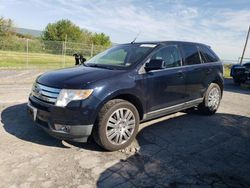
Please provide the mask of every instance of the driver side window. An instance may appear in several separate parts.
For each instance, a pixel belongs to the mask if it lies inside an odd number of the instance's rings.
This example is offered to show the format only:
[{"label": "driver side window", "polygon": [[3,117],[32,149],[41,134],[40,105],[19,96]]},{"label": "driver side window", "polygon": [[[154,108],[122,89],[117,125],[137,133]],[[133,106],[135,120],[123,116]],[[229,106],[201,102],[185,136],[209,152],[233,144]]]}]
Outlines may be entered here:
[{"label": "driver side window", "polygon": [[155,59],[159,60],[160,59],[164,61],[165,67],[165,68],[176,67],[181,66],[181,59],[180,54],[177,47],[175,46],[167,46],[157,51],[150,59]]}]

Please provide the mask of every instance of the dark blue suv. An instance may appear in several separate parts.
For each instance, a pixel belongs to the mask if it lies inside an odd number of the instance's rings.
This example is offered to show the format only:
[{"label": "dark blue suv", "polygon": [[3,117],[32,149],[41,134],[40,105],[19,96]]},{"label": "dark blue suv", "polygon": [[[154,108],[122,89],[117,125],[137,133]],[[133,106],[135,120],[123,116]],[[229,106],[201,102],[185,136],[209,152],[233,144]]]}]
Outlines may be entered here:
[{"label": "dark blue suv", "polygon": [[38,77],[33,86],[32,91],[29,97],[28,110],[32,115],[33,119],[46,131],[53,136],[60,139],[69,140],[79,142],[86,142],[89,136],[92,135],[97,143],[104,148],[111,151],[120,149],[129,145],[136,136],[140,122],[163,116],[172,113],[191,108],[195,108],[204,114],[210,115],[215,113],[219,106],[223,90],[223,70],[222,63],[209,46],[198,43],[171,41],[164,41],[162,42],[147,42],[123,44],[115,46],[97,55],[86,62],[82,65],[70,68],[48,72]]}]

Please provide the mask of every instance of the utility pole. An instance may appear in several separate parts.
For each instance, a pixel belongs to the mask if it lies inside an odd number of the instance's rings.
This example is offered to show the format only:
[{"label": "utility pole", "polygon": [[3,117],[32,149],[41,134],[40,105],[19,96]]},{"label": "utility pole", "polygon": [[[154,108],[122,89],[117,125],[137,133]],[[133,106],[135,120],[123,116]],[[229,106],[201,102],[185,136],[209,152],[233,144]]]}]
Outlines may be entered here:
[{"label": "utility pole", "polygon": [[242,64],[242,63],[244,56],[246,48],[248,41],[250,30],[250,24],[248,30],[248,31],[245,43],[244,47],[241,58],[240,63],[241,66]]}]

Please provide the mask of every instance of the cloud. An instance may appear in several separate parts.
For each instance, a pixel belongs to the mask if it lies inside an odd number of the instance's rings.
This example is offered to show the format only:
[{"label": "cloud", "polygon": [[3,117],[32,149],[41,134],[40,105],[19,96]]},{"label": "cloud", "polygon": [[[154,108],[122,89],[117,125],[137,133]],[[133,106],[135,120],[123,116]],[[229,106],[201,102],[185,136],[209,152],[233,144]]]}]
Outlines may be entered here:
[{"label": "cloud", "polygon": [[[81,27],[97,32],[104,32],[111,36],[112,42],[122,43],[131,41],[140,30],[141,34],[137,39],[141,41],[156,40],[180,40],[202,42],[212,46],[221,57],[227,59],[237,59],[241,54],[244,43],[247,28],[250,23],[250,6],[250,2],[242,0],[236,3],[233,1],[215,2],[217,1],[206,2],[202,2],[195,0],[188,1],[178,0],[159,0],[155,1],[147,0],[84,0],[86,1],[78,0],[71,1],[65,0],[45,0],[41,1],[37,0],[32,1],[30,0],[25,2],[45,11],[37,13],[49,15],[52,18],[68,18]],[[250,46],[245,54],[250,58]],[[237,8],[240,4],[242,8]]]},{"label": "cloud", "polygon": [[4,5],[0,5],[0,11],[4,10],[5,6]]},{"label": "cloud", "polygon": [[[129,42],[140,30],[142,34],[139,36],[139,40],[182,40],[202,42],[209,44],[224,58],[231,59],[236,59],[240,56],[245,37],[246,30],[250,22],[250,9],[238,10],[227,8],[215,8],[214,6],[211,8],[207,7],[203,8],[198,6],[198,2],[196,6],[187,5],[182,1],[163,1],[149,2],[145,3],[136,1],[78,1],[72,5],[70,5],[64,0],[62,4],[76,11],[79,19],[82,17],[86,16],[85,20],[79,23],[88,27],[103,29],[107,31],[112,31],[115,42]],[[246,55],[250,57],[248,50]]]}]

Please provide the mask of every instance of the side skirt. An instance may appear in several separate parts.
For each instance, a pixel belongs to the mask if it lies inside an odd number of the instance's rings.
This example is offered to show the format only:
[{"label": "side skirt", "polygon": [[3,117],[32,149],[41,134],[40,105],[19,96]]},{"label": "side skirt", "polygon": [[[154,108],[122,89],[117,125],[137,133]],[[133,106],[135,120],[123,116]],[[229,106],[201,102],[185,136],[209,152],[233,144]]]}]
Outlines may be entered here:
[{"label": "side skirt", "polygon": [[141,122],[147,121],[153,119],[164,116],[170,114],[178,112],[192,107],[196,106],[202,102],[203,100],[203,98],[193,100],[183,103],[172,106],[157,110],[149,112],[145,114],[144,115],[143,120]]}]

